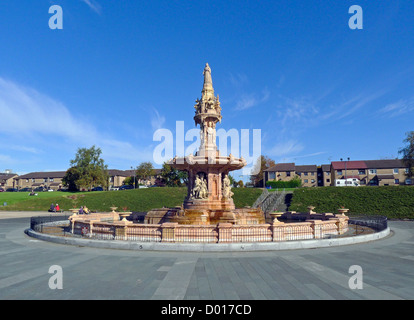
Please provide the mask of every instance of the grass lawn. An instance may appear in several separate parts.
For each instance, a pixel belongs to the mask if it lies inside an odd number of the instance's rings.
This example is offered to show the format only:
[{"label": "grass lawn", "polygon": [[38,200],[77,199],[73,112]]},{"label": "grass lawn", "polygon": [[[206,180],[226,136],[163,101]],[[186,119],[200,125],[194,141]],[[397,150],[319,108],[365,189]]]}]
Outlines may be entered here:
[{"label": "grass lawn", "polygon": [[[0,192],[0,210],[7,210],[14,211],[12,210],[23,211],[41,211],[48,210],[52,202],[55,204],[58,203],[61,208],[65,205],[69,208],[72,202],[72,199],[68,198],[75,195],[78,197],[85,193],[56,192],[38,192],[36,196],[30,196],[28,192]],[[3,206],[5,202],[8,206]]]},{"label": "grass lawn", "polygon": [[[180,206],[187,194],[187,187],[182,188],[152,188],[131,190],[115,191],[73,193],[65,192],[39,192],[37,196],[29,196],[28,193],[12,193],[8,192],[0,193],[0,210],[19,211],[47,211],[52,203],[58,203],[61,209],[66,211],[72,208],[78,208],[81,206],[86,206],[93,211],[108,212],[112,206],[118,207],[119,212],[125,210],[129,211],[146,212],[152,209],[156,208]],[[233,197],[236,207],[251,206],[262,192],[262,189],[248,188],[233,188],[234,195]],[[2,206],[4,202],[7,202],[7,206]]]}]

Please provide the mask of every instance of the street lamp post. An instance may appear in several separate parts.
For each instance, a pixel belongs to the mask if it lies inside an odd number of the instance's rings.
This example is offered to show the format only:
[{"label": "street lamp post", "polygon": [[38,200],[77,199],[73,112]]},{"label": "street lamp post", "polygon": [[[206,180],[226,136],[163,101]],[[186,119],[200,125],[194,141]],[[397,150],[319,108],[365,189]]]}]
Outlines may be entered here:
[{"label": "street lamp post", "polygon": [[[347,160],[346,162],[345,160],[345,185],[347,185],[347,161],[351,161],[350,160],[350,157],[348,157]],[[339,159],[342,161],[343,161],[343,158]]]},{"label": "street lamp post", "polygon": [[135,171],[133,167],[131,165],[131,169],[133,172],[132,171],[134,178],[134,190],[135,188]]}]

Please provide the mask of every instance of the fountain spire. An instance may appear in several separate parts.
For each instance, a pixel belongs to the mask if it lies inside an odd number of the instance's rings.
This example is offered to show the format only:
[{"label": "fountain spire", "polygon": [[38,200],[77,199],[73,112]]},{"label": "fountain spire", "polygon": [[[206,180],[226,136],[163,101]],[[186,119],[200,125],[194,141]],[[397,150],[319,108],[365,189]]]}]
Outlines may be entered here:
[{"label": "fountain spire", "polygon": [[203,72],[204,78],[204,83],[202,93],[202,100],[205,101],[212,99],[214,99],[214,90],[213,86],[211,73],[211,69],[208,63],[207,62]]}]

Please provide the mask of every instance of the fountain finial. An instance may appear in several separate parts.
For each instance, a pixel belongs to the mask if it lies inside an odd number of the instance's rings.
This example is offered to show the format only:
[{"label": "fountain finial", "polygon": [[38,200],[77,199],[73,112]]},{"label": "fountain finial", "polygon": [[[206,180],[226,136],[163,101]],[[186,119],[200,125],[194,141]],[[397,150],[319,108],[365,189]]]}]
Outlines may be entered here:
[{"label": "fountain finial", "polygon": [[207,100],[214,99],[214,91],[213,86],[211,73],[211,69],[208,63],[207,62],[203,72],[204,78],[204,83],[202,93],[202,100]]}]

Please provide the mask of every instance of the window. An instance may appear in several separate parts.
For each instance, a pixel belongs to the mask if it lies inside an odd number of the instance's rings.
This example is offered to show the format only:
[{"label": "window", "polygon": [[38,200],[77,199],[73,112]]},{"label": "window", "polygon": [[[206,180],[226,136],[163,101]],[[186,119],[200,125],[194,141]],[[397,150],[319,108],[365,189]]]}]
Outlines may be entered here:
[{"label": "window", "polygon": [[359,175],[364,175],[365,173],[365,169],[359,169],[358,172]]},{"label": "window", "polygon": [[306,179],[305,178],[304,183],[308,183],[308,179]]},{"label": "window", "polygon": [[329,183],[330,181],[330,179],[326,179],[326,182]]},{"label": "window", "polygon": [[408,174],[409,172],[409,168],[405,168],[405,174]]},{"label": "window", "polygon": [[275,172],[269,172],[269,180],[275,180]]},{"label": "window", "polygon": [[325,173],[328,177],[330,174],[330,172],[325,172]]},{"label": "window", "polygon": [[311,172],[311,175],[314,176],[315,174],[315,172]]},{"label": "window", "polygon": [[308,172],[304,172],[304,176],[308,176]]},{"label": "window", "polygon": [[337,175],[342,175],[342,170],[337,170]]},{"label": "window", "polygon": [[369,169],[369,173],[372,174],[376,174],[377,172],[377,170],[375,169]]},{"label": "window", "polygon": [[311,183],[314,183],[316,181],[313,179],[311,179]]},{"label": "window", "polygon": [[54,181],[54,178],[49,178],[49,181],[52,182]]},{"label": "window", "polygon": [[29,179],[26,179],[27,184],[29,181]]},{"label": "window", "polygon": [[394,168],[393,171],[394,174],[398,174],[399,173],[399,169],[398,168]]},{"label": "window", "polygon": [[410,179],[406,179],[405,182],[407,185],[411,185],[412,184],[412,180]]},{"label": "window", "polygon": [[48,178],[44,178],[44,179],[45,184],[48,180]]},{"label": "window", "polygon": [[399,179],[395,179],[394,183],[397,184],[399,184]]},{"label": "window", "polygon": [[286,176],[289,177],[291,176],[291,173],[290,172],[286,172]]}]

